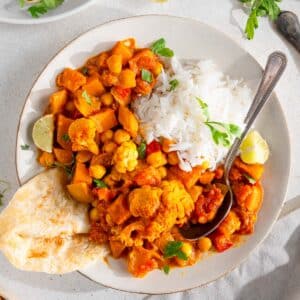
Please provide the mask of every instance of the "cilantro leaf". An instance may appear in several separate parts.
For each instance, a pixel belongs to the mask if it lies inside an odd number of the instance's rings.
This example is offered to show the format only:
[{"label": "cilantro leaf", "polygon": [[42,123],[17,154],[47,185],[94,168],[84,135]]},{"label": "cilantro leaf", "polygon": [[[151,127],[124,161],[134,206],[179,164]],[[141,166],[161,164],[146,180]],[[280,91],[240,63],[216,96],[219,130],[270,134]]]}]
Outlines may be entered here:
[{"label": "cilantro leaf", "polygon": [[180,82],[176,79],[174,79],[170,81],[169,84],[170,86],[169,91],[173,91],[178,87],[179,83]]},{"label": "cilantro leaf", "polygon": [[166,42],[164,38],[160,38],[160,39],[156,41],[152,44],[151,49],[154,53],[157,53],[157,51],[162,49],[165,48]]},{"label": "cilantro leaf", "polygon": [[181,249],[183,245],[183,242],[179,241],[172,241],[168,242],[164,249],[164,257],[167,258],[177,257],[183,260],[187,260],[188,258],[184,252]]},{"label": "cilantro leaf", "polygon": [[169,274],[170,270],[170,266],[169,265],[165,265],[163,268],[164,273],[167,275]]},{"label": "cilantro leaf", "polygon": [[69,142],[70,140],[70,138],[68,134],[66,133],[64,134],[63,134],[62,138],[65,142]]},{"label": "cilantro leaf", "polygon": [[247,20],[247,22],[245,27],[245,31],[246,35],[249,40],[253,39],[255,31],[258,27],[258,17],[267,16],[274,22],[277,18],[280,12],[280,8],[277,3],[281,1],[279,0],[238,0],[241,2],[246,4],[250,9],[250,14]]},{"label": "cilantro leaf", "polygon": [[142,69],[141,72],[141,76],[142,80],[147,82],[150,83],[153,81],[152,74],[151,72],[146,69]]},{"label": "cilantro leaf", "polygon": [[256,182],[256,180],[252,177],[249,175],[245,173],[242,175],[247,179],[250,184],[255,184]]},{"label": "cilantro leaf", "polygon": [[201,98],[197,97],[196,98],[197,100],[200,105],[201,108],[203,112],[203,115],[208,119],[209,119],[209,115],[207,102],[206,104]]},{"label": "cilantro leaf", "polygon": [[211,121],[206,121],[205,123],[209,128],[211,132],[212,137],[214,141],[217,145],[221,144],[225,147],[229,147],[232,143],[234,138],[240,136],[240,128],[236,125],[231,123],[229,124],[219,122]]},{"label": "cilantro leaf", "polygon": [[21,150],[29,150],[30,146],[27,144],[22,145],[20,146],[21,148]]},{"label": "cilantro leaf", "polygon": [[174,51],[166,47],[166,42],[164,38],[160,38],[160,39],[153,43],[151,47],[152,52],[153,52],[158,55],[166,57],[173,57],[174,55]]},{"label": "cilantro leaf", "polygon": [[146,142],[142,142],[138,147],[137,149],[138,153],[138,158],[143,159],[145,158],[146,154],[146,146],[147,148]]},{"label": "cilantro leaf", "polygon": [[88,76],[88,72],[89,72],[88,68],[85,66],[80,69],[82,70],[80,70],[83,75]]},{"label": "cilantro leaf", "polygon": [[103,181],[98,179],[94,179],[93,182],[97,188],[106,188],[107,186],[107,184]]},{"label": "cilantro leaf", "polygon": [[161,56],[166,57],[173,57],[174,55],[173,49],[172,51],[170,48],[164,48],[159,50],[156,53]]},{"label": "cilantro leaf", "polygon": [[[36,4],[31,6],[27,9],[33,18],[38,18],[42,15],[47,13],[48,11],[56,8],[61,5],[64,1],[65,0],[42,0]],[[23,0],[19,0],[21,1]]]},{"label": "cilantro leaf", "polygon": [[88,105],[91,105],[92,104],[92,100],[90,96],[89,95],[85,89],[82,93],[82,96]]}]

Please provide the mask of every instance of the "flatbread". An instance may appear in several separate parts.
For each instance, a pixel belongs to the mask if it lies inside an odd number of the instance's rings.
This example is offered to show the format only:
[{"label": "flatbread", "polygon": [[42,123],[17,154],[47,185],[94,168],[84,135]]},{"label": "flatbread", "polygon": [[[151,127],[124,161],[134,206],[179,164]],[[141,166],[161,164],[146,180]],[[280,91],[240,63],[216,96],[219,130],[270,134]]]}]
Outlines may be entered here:
[{"label": "flatbread", "polygon": [[0,249],[11,263],[18,269],[30,271],[44,272],[54,274],[61,274],[71,272],[82,268],[95,261],[104,257],[107,251],[105,247],[91,243],[88,238],[89,225],[88,212],[88,205],[73,200],[65,190],[66,177],[63,171],[56,168],[43,172],[32,179],[17,191],[7,207],[0,215]]}]

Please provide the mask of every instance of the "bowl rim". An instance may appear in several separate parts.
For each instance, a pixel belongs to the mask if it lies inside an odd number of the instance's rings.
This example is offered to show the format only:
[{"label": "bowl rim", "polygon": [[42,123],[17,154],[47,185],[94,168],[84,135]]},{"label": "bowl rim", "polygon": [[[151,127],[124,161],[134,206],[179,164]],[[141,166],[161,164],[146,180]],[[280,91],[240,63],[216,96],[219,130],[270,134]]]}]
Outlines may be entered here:
[{"label": "bowl rim", "polygon": [[25,19],[4,17],[0,17],[0,23],[14,24],[17,25],[35,25],[53,22],[66,18],[73,15],[86,8],[94,2],[96,1],[94,0],[85,0],[85,3],[82,3],[78,6],[70,10],[66,11],[66,12],[51,16],[46,16],[39,18],[31,18]]},{"label": "bowl rim", "polygon": [[[249,251],[244,258],[237,262],[234,266],[217,277],[207,282],[193,286],[189,288],[184,288],[179,290],[162,292],[144,292],[118,288],[101,283],[84,274],[81,270],[76,270],[80,275],[99,285],[119,291],[133,293],[133,294],[156,295],[173,294],[173,293],[189,291],[196,288],[204,287],[224,277],[233,271],[248,259],[248,258],[263,242],[270,233],[280,214],[285,203],[288,189],[291,170],[291,144],[289,128],[286,117],[275,91],[271,94],[276,98],[280,112],[284,116],[283,121],[286,130],[288,143],[285,146],[287,154],[286,161],[288,166],[287,173],[287,180],[285,189],[283,191],[283,199],[277,214],[264,235],[262,237],[259,242],[257,242],[253,249]],[[71,40],[53,55],[44,67],[43,67],[34,81],[26,97],[21,111],[19,117],[15,145],[15,157],[14,162],[16,171],[17,179],[19,186],[23,184],[18,173],[17,158],[21,121],[25,108],[34,87],[42,74],[56,57],[74,42],[89,32],[110,24],[113,23],[117,23],[124,20],[131,19],[141,19],[149,17],[160,17],[180,20],[191,21],[198,24],[202,24],[223,35],[238,47],[242,49],[255,61],[263,72],[263,68],[259,62],[243,47],[236,41],[225,33],[206,23],[190,17],[185,17],[168,14],[144,14],[133,16],[120,18],[108,21],[97,25],[83,32]],[[31,178],[23,182],[25,183],[31,179]]]}]

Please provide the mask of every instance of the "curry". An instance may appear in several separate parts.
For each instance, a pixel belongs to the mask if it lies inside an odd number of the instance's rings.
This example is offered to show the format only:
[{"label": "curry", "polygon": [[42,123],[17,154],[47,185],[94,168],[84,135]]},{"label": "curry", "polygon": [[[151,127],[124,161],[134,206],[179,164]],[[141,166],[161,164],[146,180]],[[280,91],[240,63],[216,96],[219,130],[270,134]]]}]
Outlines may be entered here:
[{"label": "curry", "polygon": [[221,183],[223,175],[223,166],[219,165],[215,170],[210,170],[208,165],[204,163],[193,168],[191,172],[180,170],[177,152],[169,150],[173,141],[163,137],[146,144],[139,135],[139,121],[131,108],[131,104],[142,95],[150,95],[163,68],[163,60],[149,48],[140,49],[136,45],[135,40],[130,38],[116,43],[113,48],[89,59],[84,66],[76,70],[66,68],[58,75],[56,80],[58,91],[51,95],[47,113],[53,115],[55,120],[55,139],[52,152],[41,152],[38,159],[39,163],[46,168],[56,166],[63,167],[69,174],[68,192],[77,201],[90,204],[89,216],[91,225],[89,236],[92,243],[108,245],[112,256],[116,258],[124,257],[127,261],[129,273],[141,278],[153,269],[162,269],[168,274],[170,267],[194,265],[208,251],[222,252],[234,246],[239,236],[253,233],[257,215],[263,200],[263,189],[260,181],[265,167],[261,164],[246,164],[238,156],[230,173],[230,178],[235,198],[235,203],[229,214],[215,232],[208,236],[192,242],[183,239],[177,229],[188,221],[204,224],[213,219],[224,198],[226,192]]}]

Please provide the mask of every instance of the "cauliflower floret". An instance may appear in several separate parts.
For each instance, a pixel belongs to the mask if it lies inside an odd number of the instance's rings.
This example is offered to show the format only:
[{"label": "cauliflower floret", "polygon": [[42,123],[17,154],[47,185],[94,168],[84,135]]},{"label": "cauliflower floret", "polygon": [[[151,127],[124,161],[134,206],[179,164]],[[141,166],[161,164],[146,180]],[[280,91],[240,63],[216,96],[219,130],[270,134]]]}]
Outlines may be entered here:
[{"label": "cauliflower floret", "polygon": [[136,145],[132,141],[129,141],[122,143],[117,149],[113,157],[113,162],[114,160],[116,170],[120,173],[125,173],[128,171],[132,171],[136,168],[138,161],[138,153]]},{"label": "cauliflower floret", "polygon": [[159,208],[156,216],[150,224],[147,229],[147,236],[150,242],[159,237],[162,232],[169,230],[175,225],[181,225],[185,223],[187,219],[190,215],[194,208],[194,203],[189,193],[185,189],[183,185],[177,180],[173,180],[169,181],[164,181],[161,186],[163,192],[161,198],[161,204]]},{"label": "cauliflower floret", "polygon": [[133,190],[129,195],[129,209],[131,213],[134,217],[141,217],[148,218],[154,215],[154,214],[160,205],[160,197],[163,191],[159,188],[152,187],[148,186],[144,186],[144,187]]}]

